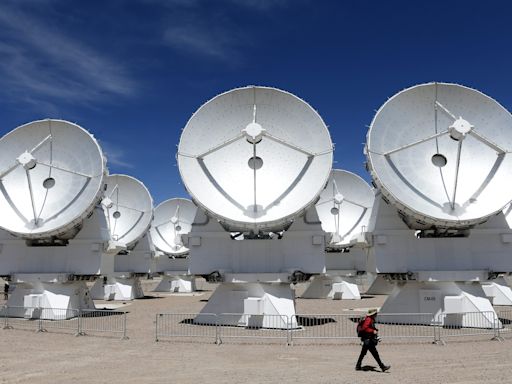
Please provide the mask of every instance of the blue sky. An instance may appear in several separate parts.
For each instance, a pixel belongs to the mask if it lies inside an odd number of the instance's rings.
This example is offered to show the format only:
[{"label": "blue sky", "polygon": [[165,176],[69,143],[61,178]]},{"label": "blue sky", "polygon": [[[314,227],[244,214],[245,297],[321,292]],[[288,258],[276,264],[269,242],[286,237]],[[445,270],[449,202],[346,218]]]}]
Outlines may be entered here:
[{"label": "blue sky", "polygon": [[235,0],[113,0],[97,1],[39,0],[0,0],[0,135],[24,123],[47,117],[70,120],[89,130],[98,138],[107,155],[110,172],[130,174],[144,182],[152,194],[156,204],[168,198],[186,196],[176,165],[175,155],[180,133],[190,116],[201,104],[223,91],[244,85],[268,85],[287,90],[308,101],[321,115],[328,125],[335,145],[335,167],[355,172],[370,180],[364,168],[363,146],[367,129],[375,112],[388,98],[403,88],[428,81],[456,82],[481,90],[512,111],[512,35],[511,8],[506,1],[423,1]]}]

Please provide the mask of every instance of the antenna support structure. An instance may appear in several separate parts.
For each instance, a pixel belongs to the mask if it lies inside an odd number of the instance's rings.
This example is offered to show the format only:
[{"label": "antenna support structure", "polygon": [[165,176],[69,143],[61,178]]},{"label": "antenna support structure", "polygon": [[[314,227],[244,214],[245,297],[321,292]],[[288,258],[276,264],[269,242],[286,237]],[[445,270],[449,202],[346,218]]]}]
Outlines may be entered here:
[{"label": "antenna support structure", "polygon": [[144,292],[139,278],[150,276],[153,269],[155,252],[149,232],[149,228],[153,215],[153,201],[149,192],[142,182],[128,175],[113,174],[106,177],[106,188],[101,201],[110,236],[107,246],[107,253],[111,254],[114,261],[112,273],[104,274],[102,278],[96,280],[90,291],[92,299],[103,300],[128,301],[144,297]]},{"label": "antenna support structure", "polygon": [[352,300],[361,300],[360,291],[369,285],[369,276],[366,272],[366,254],[364,249],[367,245],[364,233],[367,229],[374,200],[374,190],[360,177],[350,172],[334,168],[325,189],[322,192],[315,207],[327,239],[325,256],[326,270],[325,274],[315,275],[301,296],[303,298],[322,298]]},{"label": "antenna support structure", "polygon": [[[437,318],[444,325],[492,328],[497,318],[489,298],[500,290],[512,305],[512,290],[489,279],[512,272],[512,231],[502,210],[512,198],[509,186],[512,175],[512,115],[496,101],[480,92],[460,85],[445,83],[427,83],[405,89],[388,100],[377,112],[369,128],[365,150],[368,168],[378,189],[366,236],[369,245],[366,249],[368,260],[368,271],[377,276],[374,286],[368,290],[372,293],[390,293],[388,298],[381,309],[380,313],[432,313],[432,318],[404,319],[399,315],[386,317],[386,321],[403,321],[430,324]],[[481,318],[464,314],[468,312],[480,312]]]},{"label": "antenna support structure", "polygon": [[47,119],[32,122],[21,126],[8,133],[0,139],[0,186],[0,275],[9,281],[11,293],[8,300],[9,316],[29,318],[58,319],[74,317],[80,309],[93,309],[94,305],[85,282],[94,280],[102,273],[112,271],[114,259],[105,252],[109,239],[106,220],[102,208],[98,205],[104,185],[107,172],[105,158],[97,142],[92,135],[77,125],[63,120]]},{"label": "antenna support structure", "polygon": [[197,207],[191,200],[182,198],[173,198],[163,202],[156,207],[153,221],[151,225],[150,233],[156,250],[154,273],[161,275],[161,281],[154,290],[156,292],[163,292],[180,294],[183,293],[191,293],[196,291],[196,277],[189,272],[189,248],[187,248],[185,236],[190,232],[197,211]]},{"label": "antenna support structure", "polygon": [[[301,99],[287,92],[270,87],[251,86],[232,90],[215,97],[199,108],[187,123],[181,135],[177,156],[179,169],[184,185],[198,207],[190,232],[182,237],[189,250],[189,272],[220,284],[194,322],[198,324],[207,324],[211,313],[218,314],[221,324],[239,326],[255,325],[270,328],[298,327],[295,315],[295,296],[290,284],[309,279],[312,275],[325,272],[325,237],[314,206],[329,177],[332,165],[333,147],[326,125],[316,111]],[[220,315],[231,312],[236,315]]]}]

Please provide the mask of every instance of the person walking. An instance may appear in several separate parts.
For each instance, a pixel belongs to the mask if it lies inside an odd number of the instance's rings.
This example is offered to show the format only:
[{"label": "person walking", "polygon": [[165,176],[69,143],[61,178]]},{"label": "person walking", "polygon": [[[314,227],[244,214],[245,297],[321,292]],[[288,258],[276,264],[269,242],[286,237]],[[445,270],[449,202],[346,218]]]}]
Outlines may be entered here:
[{"label": "person walking", "polygon": [[378,337],[378,330],[375,326],[375,320],[377,313],[377,309],[370,309],[361,325],[358,325],[358,334],[361,338],[362,343],[362,347],[355,369],[358,370],[362,370],[361,366],[363,359],[369,350],[383,372],[389,370],[391,366],[389,365],[385,365],[381,360],[378,352],[376,346],[379,340]]},{"label": "person walking", "polygon": [[5,282],[4,287],[4,300],[8,300],[9,287],[9,283],[7,282]]}]

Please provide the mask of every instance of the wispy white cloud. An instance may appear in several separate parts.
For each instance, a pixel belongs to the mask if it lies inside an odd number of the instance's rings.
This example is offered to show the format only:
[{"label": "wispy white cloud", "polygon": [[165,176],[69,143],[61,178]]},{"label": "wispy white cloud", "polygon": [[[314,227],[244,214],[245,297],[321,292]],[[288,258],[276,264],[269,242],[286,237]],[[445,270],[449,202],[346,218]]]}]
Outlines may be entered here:
[{"label": "wispy white cloud", "polygon": [[213,2],[206,0],[142,0],[142,1],[160,5],[170,11],[170,21],[164,32],[163,37],[165,44],[177,51],[224,61],[237,62],[240,49],[244,44],[250,43],[245,40],[246,33],[244,32],[243,17],[234,18],[229,16],[229,11],[266,13],[278,7],[288,6],[292,0],[220,0]]},{"label": "wispy white cloud", "polygon": [[107,158],[107,166],[112,165],[118,167],[131,169],[136,167],[133,164],[126,160],[126,153],[121,148],[101,139],[99,143],[104,153]]},{"label": "wispy white cloud", "polygon": [[[0,44],[0,85],[4,94],[19,99],[40,99],[49,104],[49,99],[74,102],[88,103],[114,96],[128,96],[134,93],[135,85],[124,68],[105,55],[77,40],[65,35],[65,31],[56,28],[57,22],[47,23],[42,17],[16,6],[13,2],[6,1],[0,4],[0,30],[2,37]],[[40,4],[43,0],[31,0]]]},{"label": "wispy white cloud", "polygon": [[198,23],[190,23],[192,24],[174,25],[168,28],[164,34],[164,40],[167,45],[177,50],[223,60],[233,57],[236,43],[224,29],[210,29],[205,27]]}]

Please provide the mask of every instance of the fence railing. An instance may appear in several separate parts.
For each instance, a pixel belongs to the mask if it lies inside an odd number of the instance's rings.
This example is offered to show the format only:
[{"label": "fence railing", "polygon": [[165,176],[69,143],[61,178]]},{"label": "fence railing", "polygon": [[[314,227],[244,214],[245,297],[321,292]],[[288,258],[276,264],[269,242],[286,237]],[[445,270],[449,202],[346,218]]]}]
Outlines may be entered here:
[{"label": "fence railing", "polygon": [[126,312],[107,310],[85,309],[67,309],[32,307],[24,307],[4,306],[0,308],[0,316],[2,323],[3,329],[11,329],[30,330],[38,332],[56,332],[71,333],[77,336],[82,335],[105,334],[116,335],[124,339],[127,339]]},{"label": "fence railing", "polygon": [[290,339],[291,343],[301,342],[305,340],[309,341],[314,340],[318,342],[329,342],[350,341],[354,342],[358,340],[356,332],[356,326],[360,319],[364,318],[364,313],[355,313],[351,314],[322,314],[292,315],[292,323],[297,325],[290,328]]},{"label": "fence railing", "polygon": [[400,314],[378,314],[376,321],[379,332],[379,337],[383,339],[405,340],[410,339],[423,339],[428,341],[435,340],[435,327],[441,324],[435,320],[435,316],[430,313],[404,313]]},{"label": "fence railing", "polygon": [[508,308],[501,308],[497,307],[496,311],[501,327],[498,328],[498,337],[508,338],[512,336],[512,309]]},{"label": "fence railing", "polygon": [[[155,340],[176,339],[187,340],[193,339],[218,343],[236,340],[281,342],[289,345],[306,343],[359,342],[360,340],[356,333],[356,327],[359,320],[364,317],[365,313],[335,314],[322,314],[294,315],[290,317],[283,315],[254,315],[227,313],[221,314],[192,314],[162,313],[156,315]],[[507,324],[509,328],[504,328],[503,319],[499,319],[494,312],[483,312],[448,314],[413,313],[379,314],[376,319],[376,325],[379,330],[379,337],[384,340],[403,341],[415,340],[436,343],[444,343],[446,339],[456,337],[481,336],[492,338],[500,338],[500,332],[508,331],[512,333],[512,310],[499,316],[507,315],[510,320]]]},{"label": "fence railing", "polygon": [[459,313],[439,314],[436,318],[437,325],[435,328],[437,332],[436,341],[441,342],[448,338],[467,336],[489,336],[492,338],[498,338],[502,324],[494,311],[488,311],[486,312],[473,312]]},{"label": "fence railing", "polygon": [[[201,314],[201,318],[196,314],[187,314],[183,313],[179,314],[175,313],[164,313],[156,315],[155,328],[155,340],[157,341],[167,338],[179,339],[181,338],[190,340],[192,338],[202,341],[210,341],[214,343],[218,342],[217,326],[218,328],[217,316],[214,314]],[[194,322],[194,319],[198,319],[198,322]]]},{"label": "fence railing", "polygon": [[[309,343],[357,342],[356,325],[365,313],[352,312],[345,314],[313,314],[288,316],[284,315],[254,315],[230,313],[217,314],[169,313],[156,314],[155,341],[167,339],[188,341],[192,339],[217,343],[239,341],[294,344]],[[376,323],[381,339],[397,341],[424,341],[438,343],[443,343],[448,339],[460,337],[481,337],[498,339],[512,335],[512,308],[486,312],[472,312],[434,315],[427,313],[377,314]],[[127,313],[119,311],[88,309],[64,309],[3,306],[0,310],[0,319],[3,329],[10,328],[40,332],[52,332],[69,333],[77,335],[112,335],[127,339]]]},{"label": "fence railing", "polygon": [[224,313],[217,316],[218,328],[218,342],[241,340],[259,341],[272,342],[290,343],[290,334],[289,330],[292,325],[288,316],[282,315],[252,315],[228,313]]},{"label": "fence railing", "polygon": [[102,310],[92,309],[81,309],[78,320],[80,324],[80,335],[93,334],[112,334],[117,335],[123,339],[128,339],[127,332],[127,313],[123,311]]}]

